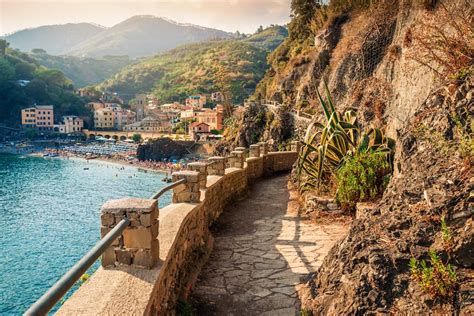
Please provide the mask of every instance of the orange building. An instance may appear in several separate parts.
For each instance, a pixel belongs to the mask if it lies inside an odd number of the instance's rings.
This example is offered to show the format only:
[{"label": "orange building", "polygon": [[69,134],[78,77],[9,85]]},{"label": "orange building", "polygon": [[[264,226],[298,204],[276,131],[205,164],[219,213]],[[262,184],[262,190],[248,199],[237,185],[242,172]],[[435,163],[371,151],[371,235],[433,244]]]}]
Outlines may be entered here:
[{"label": "orange building", "polygon": [[202,111],[197,114],[198,122],[202,123],[206,123],[211,128],[209,129],[214,130],[221,131],[223,128],[223,114],[221,111],[205,110],[207,111]]},{"label": "orange building", "polygon": [[26,128],[35,128],[41,131],[52,131],[54,127],[54,107],[51,105],[39,105],[23,109],[21,112],[22,126]]}]

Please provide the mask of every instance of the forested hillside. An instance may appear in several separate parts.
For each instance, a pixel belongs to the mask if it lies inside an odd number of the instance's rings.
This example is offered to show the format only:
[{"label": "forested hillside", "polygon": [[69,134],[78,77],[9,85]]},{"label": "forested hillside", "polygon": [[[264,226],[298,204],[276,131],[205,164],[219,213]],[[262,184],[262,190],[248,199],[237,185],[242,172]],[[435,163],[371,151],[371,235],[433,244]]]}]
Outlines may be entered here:
[{"label": "forested hillside", "polygon": [[74,89],[72,82],[59,70],[53,70],[39,65],[37,61],[27,54],[13,49],[7,48],[7,43],[0,39],[0,123],[4,123],[10,126],[14,126],[20,122],[20,110],[34,104],[49,104],[54,105],[56,119],[63,115],[74,114],[86,114],[83,100],[73,93]]},{"label": "forested hillside", "polygon": [[132,63],[132,60],[127,57],[129,56],[106,56],[99,58],[83,58],[71,56],[56,56],[48,54],[46,51],[39,49],[33,49],[31,56],[40,64],[48,68],[57,69],[64,73],[68,78],[72,80],[75,86],[79,88],[85,86],[97,84],[112,76],[128,65]]},{"label": "forested hillside", "polygon": [[136,93],[145,92],[151,92],[159,98],[160,102],[177,101],[181,100],[190,94],[199,93],[209,93],[223,88],[230,93],[234,102],[240,102],[255,90],[257,84],[263,76],[267,68],[266,60],[268,52],[286,37],[286,29],[276,26],[257,33],[249,37],[238,39],[206,42],[195,44],[185,45],[167,52],[141,61],[124,69],[119,73],[101,84],[99,88],[114,91],[127,98],[133,98]]}]

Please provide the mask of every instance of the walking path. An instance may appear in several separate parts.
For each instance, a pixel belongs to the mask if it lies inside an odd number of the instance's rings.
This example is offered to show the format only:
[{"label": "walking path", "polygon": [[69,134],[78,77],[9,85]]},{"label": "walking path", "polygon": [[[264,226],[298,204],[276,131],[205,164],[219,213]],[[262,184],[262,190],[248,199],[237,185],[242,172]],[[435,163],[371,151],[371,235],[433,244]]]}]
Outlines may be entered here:
[{"label": "walking path", "polygon": [[193,293],[198,315],[299,315],[298,302],[296,291],[299,283],[311,272],[315,272],[334,243],[345,234],[346,229],[343,225],[335,223],[330,225],[316,225],[299,217],[298,210],[297,193],[288,189],[288,176],[282,175],[260,181],[254,185],[248,197],[227,207],[213,228],[215,239],[214,248],[207,265],[202,270]]}]

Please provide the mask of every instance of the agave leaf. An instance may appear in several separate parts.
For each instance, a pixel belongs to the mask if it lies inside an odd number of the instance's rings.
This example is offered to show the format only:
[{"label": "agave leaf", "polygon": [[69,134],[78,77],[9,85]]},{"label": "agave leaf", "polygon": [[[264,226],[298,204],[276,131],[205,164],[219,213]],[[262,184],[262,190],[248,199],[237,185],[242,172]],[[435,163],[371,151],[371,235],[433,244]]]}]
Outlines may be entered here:
[{"label": "agave leaf", "polygon": [[331,114],[332,114],[329,109],[322,97],[318,89],[316,89],[317,93],[319,99],[324,112],[325,116],[327,120],[328,121],[329,121]]}]

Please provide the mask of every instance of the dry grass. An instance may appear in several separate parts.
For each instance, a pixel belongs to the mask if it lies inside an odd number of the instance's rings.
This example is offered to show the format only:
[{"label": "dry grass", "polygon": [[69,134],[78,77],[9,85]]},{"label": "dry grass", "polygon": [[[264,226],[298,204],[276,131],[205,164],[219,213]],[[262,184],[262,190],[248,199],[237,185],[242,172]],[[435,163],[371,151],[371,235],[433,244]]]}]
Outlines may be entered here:
[{"label": "dry grass", "polygon": [[474,64],[474,18],[473,20],[474,7],[469,0],[463,0],[459,4],[455,5],[447,1],[443,1],[439,3],[436,10],[424,12],[421,19],[406,34],[404,41],[404,47],[410,48],[407,57],[433,70],[442,80],[449,79],[462,79],[469,74],[469,68]]}]

